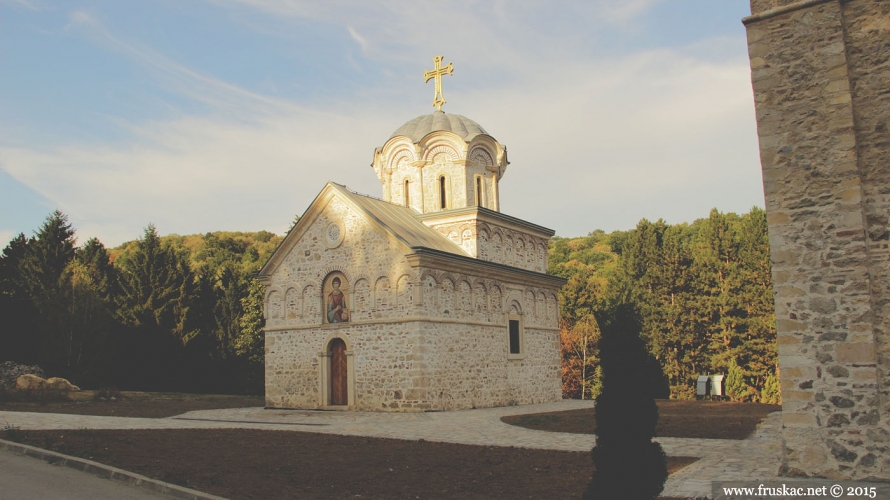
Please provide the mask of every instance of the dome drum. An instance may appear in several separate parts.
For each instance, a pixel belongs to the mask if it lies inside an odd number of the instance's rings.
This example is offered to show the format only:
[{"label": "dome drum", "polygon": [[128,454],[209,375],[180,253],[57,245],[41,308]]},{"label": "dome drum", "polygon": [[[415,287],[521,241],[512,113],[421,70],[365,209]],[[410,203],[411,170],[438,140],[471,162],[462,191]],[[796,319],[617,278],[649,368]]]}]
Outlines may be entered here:
[{"label": "dome drum", "polygon": [[506,148],[485,131],[478,123],[460,115],[436,112],[415,118],[397,129],[381,148],[375,150],[372,166],[381,182],[384,200],[409,206],[422,213],[426,213],[470,206],[479,206],[499,211],[498,183],[507,168]]}]

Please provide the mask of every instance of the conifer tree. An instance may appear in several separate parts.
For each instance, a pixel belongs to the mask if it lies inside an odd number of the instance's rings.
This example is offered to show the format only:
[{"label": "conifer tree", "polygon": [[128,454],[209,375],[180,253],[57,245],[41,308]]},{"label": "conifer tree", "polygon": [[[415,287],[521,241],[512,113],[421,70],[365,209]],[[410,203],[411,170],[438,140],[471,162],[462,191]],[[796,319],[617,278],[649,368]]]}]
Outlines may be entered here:
[{"label": "conifer tree", "polygon": [[37,361],[46,372],[69,378],[74,376],[66,356],[70,322],[70,289],[67,285],[65,270],[75,256],[75,233],[65,214],[57,210],[48,216],[35,235],[28,243],[18,266],[19,285],[28,297],[33,308],[29,329],[29,334],[35,337],[37,348]]},{"label": "conifer tree", "polygon": [[761,394],[760,401],[761,403],[770,404],[781,404],[781,391],[779,379],[774,374],[769,374],[765,380]]},{"label": "conifer tree", "polygon": [[730,362],[725,382],[726,395],[733,401],[742,401],[746,400],[749,394],[749,388],[745,381],[743,370],[733,358]]},{"label": "conifer tree", "polygon": [[170,244],[162,244],[154,225],[150,224],[145,230],[142,239],[138,240],[132,251],[122,254],[117,260],[120,293],[117,305],[117,311],[120,318],[125,324],[136,327],[146,327],[161,330],[180,340],[184,344],[195,334],[191,322],[190,309],[196,298],[197,287],[187,258],[183,256]]},{"label": "conifer tree", "polygon": [[30,333],[36,313],[33,309],[33,303],[23,285],[20,266],[32,241],[21,233],[8,242],[0,255],[0,325],[0,360],[14,360],[25,364],[32,365],[38,363],[37,336]]},{"label": "conifer tree", "polygon": [[119,293],[116,298],[116,311],[118,319],[130,328],[122,340],[120,372],[127,386],[143,390],[197,390],[196,386],[185,386],[184,381],[190,383],[196,379],[190,376],[198,366],[188,363],[184,347],[199,335],[197,316],[193,307],[199,300],[198,289],[186,255],[180,252],[171,243],[163,244],[154,226],[150,224],[145,230],[143,238],[116,260]]},{"label": "conifer tree", "polygon": [[611,316],[600,319],[602,334],[600,350],[603,379],[602,391],[596,400],[596,445],[591,452],[595,471],[584,495],[585,499],[604,499],[650,500],[656,498],[662,490],[667,477],[666,457],[660,445],[652,440],[655,435],[658,413],[654,397],[657,383],[651,379],[650,360],[643,341],[639,336],[640,328],[638,316],[629,305],[618,305]]}]

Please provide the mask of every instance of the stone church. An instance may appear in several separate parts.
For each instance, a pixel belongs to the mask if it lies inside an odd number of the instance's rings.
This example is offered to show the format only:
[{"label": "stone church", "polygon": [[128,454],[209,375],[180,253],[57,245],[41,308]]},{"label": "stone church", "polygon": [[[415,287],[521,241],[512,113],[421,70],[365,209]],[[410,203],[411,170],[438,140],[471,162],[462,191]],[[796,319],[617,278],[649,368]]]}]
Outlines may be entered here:
[{"label": "stone church", "polygon": [[382,185],[382,199],[361,195],[335,183],[327,183],[258,275],[267,288],[265,303],[266,407],[379,411],[451,410],[560,401],[561,383],[557,292],[565,280],[547,274],[547,247],[553,230],[500,213],[499,184],[508,165],[506,148],[477,123],[465,117],[443,112],[439,110],[404,123],[374,153],[373,168]]}]

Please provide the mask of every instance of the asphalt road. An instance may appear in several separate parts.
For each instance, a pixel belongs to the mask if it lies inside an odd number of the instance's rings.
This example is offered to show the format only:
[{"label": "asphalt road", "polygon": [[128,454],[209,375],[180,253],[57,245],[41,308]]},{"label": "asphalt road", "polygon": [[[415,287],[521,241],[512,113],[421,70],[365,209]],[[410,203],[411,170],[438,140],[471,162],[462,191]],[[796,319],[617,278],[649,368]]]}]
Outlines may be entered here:
[{"label": "asphalt road", "polygon": [[40,459],[22,456],[6,451],[0,451],[0,500],[157,500],[170,498],[141,489],[62,466],[51,465]]}]

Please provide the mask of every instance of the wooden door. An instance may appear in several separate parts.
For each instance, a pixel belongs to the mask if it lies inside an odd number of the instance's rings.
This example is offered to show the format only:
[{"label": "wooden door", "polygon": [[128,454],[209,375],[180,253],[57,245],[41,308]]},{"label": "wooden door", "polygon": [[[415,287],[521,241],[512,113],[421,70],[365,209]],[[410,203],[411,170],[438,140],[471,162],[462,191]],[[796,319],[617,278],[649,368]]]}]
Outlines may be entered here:
[{"label": "wooden door", "polygon": [[331,386],[331,392],[330,405],[348,405],[348,389],[347,366],[346,345],[342,339],[333,339],[330,344],[331,360],[331,372],[330,376]]}]

